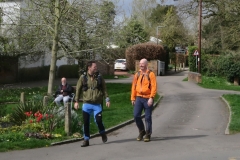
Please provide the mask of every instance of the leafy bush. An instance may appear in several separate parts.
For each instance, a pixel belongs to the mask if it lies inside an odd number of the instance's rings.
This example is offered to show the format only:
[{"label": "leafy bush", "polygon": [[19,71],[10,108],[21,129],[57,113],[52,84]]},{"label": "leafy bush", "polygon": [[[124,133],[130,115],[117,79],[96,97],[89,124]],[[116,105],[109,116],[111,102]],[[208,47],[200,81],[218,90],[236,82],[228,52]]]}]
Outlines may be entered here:
[{"label": "leafy bush", "polygon": [[64,65],[60,66],[57,72],[57,77],[60,78],[64,77],[69,78],[78,78],[79,76],[79,71],[78,73],[79,69],[79,66],[77,65]]},{"label": "leafy bush", "polygon": [[169,65],[168,66],[169,71],[170,70],[174,68],[175,67],[171,64]]},{"label": "leafy bush", "polygon": [[44,66],[40,67],[26,68],[24,68],[20,69],[18,75],[19,75],[18,80],[18,81],[23,82],[35,81],[42,80],[47,80],[49,76],[49,74],[50,66]]},{"label": "leafy bush", "polygon": [[236,77],[240,77],[240,56],[238,55],[222,55],[218,56],[208,56],[208,60],[205,60],[206,64],[205,65],[204,73],[208,76],[225,77],[229,82],[233,82],[234,78]]},{"label": "leafy bush", "polygon": [[7,105],[5,104],[0,104],[0,109],[1,107],[0,112],[0,118],[6,115],[7,113]]},{"label": "leafy bush", "polygon": [[165,69],[168,64],[168,57],[166,51],[165,51],[163,46],[151,43],[141,43],[143,44],[138,44],[127,48],[126,52],[126,56],[127,66],[128,70],[135,70],[135,61],[137,60],[141,60],[142,58],[146,58],[148,61],[153,60],[157,60],[164,61],[166,66],[165,65]]},{"label": "leafy bush", "polygon": [[15,142],[22,141],[26,139],[24,135],[24,133],[15,131],[11,132],[7,133],[9,134],[0,134],[0,143],[7,141],[8,143],[11,142]]},{"label": "leafy bush", "polygon": [[197,71],[196,64],[196,56],[193,55],[193,54],[197,48],[197,46],[189,46],[188,48],[188,52],[189,58],[188,56],[189,60],[189,70],[193,72],[196,72]]},{"label": "leafy bush", "polygon": [[23,103],[20,102],[17,106],[13,111],[11,115],[10,114],[11,120],[12,122],[17,125],[21,125],[23,121],[25,121],[27,117],[26,118],[25,112],[27,112],[31,111],[35,113],[36,112],[40,110],[43,110],[44,106],[43,105],[43,100],[42,102],[43,97],[41,96],[36,96],[34,97],[28,101],[26,101]]}]

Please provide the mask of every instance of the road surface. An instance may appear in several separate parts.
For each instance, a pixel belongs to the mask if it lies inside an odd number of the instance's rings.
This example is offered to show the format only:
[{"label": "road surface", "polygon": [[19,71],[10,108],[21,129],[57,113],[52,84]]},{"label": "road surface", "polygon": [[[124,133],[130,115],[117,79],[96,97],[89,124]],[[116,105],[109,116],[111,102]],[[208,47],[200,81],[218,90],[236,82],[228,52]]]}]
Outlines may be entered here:
[{"label": "road surface", "polygon": [[[225,131],[228,123],[229,113],[227,106],[219,97],[224,93],[236,93],[238,92],[212,90],[208,89],[204,89],[195,84],[190,82],[182,81],[187,75],[187,71],[173,75],[157,77],[158,85],[158,91],[163,97],[161,101],[153,113],[153,130],[151,142],[135,141],[138,135],[138,131],[134,123],[131,124],[108,134],[108,143],[102,144],[100,136],[90,140],[90,146],[85,148],[80,147],[82,141],[63,145],[19,151],[13,151],[4,153],[0,153],[0,160],[77,160],[75,159],[84,160],[123,160],[127,159],[132,160],[205,160],[240,160],[240,134],[230,135],[225,135]],[[127,80],[131,83],[131,77]]]}]

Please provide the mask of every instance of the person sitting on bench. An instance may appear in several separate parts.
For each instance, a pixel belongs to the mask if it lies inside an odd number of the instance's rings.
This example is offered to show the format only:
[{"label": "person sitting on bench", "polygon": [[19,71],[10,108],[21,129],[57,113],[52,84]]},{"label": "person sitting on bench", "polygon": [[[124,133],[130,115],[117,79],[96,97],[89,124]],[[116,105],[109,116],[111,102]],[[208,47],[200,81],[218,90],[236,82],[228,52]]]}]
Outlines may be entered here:
[{"label": "person sitting on bench", "polygon": [[64,107],[66,102],[67,103],[69,101],[71,93],[72,93],[72,86],[70,86],[67,82],[66,78],[64,76],[61,80],[61,84],[59,85],[58,90],[57,89],[55,96],[56,94],[56,97],[54,101],[57,105],[57,106],[61,107],[61,102],[63,99]]}]

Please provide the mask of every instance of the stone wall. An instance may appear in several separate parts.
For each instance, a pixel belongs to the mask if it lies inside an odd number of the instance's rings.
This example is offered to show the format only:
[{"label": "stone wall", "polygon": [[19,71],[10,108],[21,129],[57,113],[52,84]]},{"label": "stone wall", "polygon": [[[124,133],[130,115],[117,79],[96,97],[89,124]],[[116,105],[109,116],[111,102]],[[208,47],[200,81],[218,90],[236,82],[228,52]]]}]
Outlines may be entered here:
[{"label": "stone wall", "polygon": [[194,82],[197,83],[202,83],[202,78],[200,73],[194,72],[189,72],[188,75],[188,81]]}]

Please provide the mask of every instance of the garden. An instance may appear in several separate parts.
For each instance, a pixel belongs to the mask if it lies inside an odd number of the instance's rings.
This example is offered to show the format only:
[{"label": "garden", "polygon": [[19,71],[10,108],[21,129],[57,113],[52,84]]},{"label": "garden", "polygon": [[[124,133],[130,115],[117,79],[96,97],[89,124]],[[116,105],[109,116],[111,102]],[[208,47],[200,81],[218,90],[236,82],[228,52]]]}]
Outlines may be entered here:
[{"label": "garden", "polygon": [[[64,130],[64,118],[59,109],[53,101],[53,98],[49,100],[47,105],[43,106],[43,97],[47,92],[47,87],[37,87],[35,88],[24,88],[2,89],[0,95],[0,152],[33,148],[44,147],[50,146],[53,143],[80,138],[82,137],[82,117],[81,110],[76,110],[72,107],[71,130],[71,135],[67,135]],[[106,83],[112,104],[108,109],[104,104],[103,109],[103,119],[106,129],[114,126],[132,118],[132,107],[130,101],[130,94],[131,84]],[[91,117],[90,132],[92,134],[98,133],[98,128]],[[26,97],[24,103],[20,102],[20,96],[23,91]],[[158,94],[155,99],[159,98]]]}]

